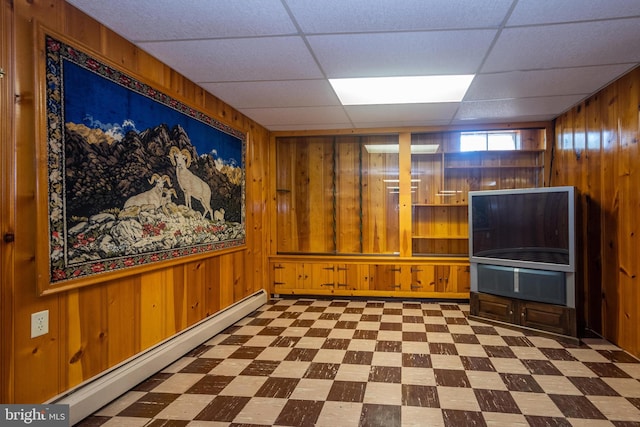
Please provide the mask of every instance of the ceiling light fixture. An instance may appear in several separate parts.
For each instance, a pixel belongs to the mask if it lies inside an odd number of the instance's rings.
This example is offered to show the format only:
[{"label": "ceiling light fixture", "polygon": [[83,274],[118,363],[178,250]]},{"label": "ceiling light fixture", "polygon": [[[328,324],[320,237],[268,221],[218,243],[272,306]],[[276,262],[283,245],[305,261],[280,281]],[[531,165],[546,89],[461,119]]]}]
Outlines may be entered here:
[{"label": "ceiling light fixture", "polygon": [[343,105],[369,105],[392,104],[425,103],[461,102],[475,75],[447,75],[443,76],[418,76],[396,77],[352,78],[328,79]]}]

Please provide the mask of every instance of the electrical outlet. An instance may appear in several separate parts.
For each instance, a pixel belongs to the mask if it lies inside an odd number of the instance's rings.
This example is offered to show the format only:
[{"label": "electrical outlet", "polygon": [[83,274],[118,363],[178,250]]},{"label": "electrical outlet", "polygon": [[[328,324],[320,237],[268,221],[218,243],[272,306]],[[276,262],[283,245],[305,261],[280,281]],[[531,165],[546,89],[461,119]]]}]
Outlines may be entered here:
[{"label": "electrical outlet", "polygon": [[48,309],[40,312],[34,313],[31,316],[31,338],[33,338],[49,333],[49,314]]}]

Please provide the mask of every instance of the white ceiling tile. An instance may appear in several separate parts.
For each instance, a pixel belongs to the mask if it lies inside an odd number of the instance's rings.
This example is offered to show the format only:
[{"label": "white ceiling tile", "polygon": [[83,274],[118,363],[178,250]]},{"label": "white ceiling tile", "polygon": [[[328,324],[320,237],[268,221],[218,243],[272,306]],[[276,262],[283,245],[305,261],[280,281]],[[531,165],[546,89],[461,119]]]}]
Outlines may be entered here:
[{"label": "white ceiling tile", "polygon": [[600,88],[631,69],[630,65],[612,65],[608,66],[600,66],[529,71],[517,71],[501,73],[476,75],[463,100],[468,101],[488,99],[500,99],[524,97],[547,96],[566,94],[589,94],[593,92],[593,88]]},{"label": "white ceiling tile", "polygon": [[583,99],[584,95],[567,95],[563,96],[556,96],[500,100],[475,101],[463,102],[458,111],[455,118],[459,120],[474,120],[485,119],[490,120],[516,118],[516,117],[537,115],[552,118],[560,114]]},{"label": "white ceiling tile", "polygon": [[592,65],[639,62],[640,56],[640,18],[617,20],[614,25],[609,22],[601,22],[562,24],[536,27],[507,28],[502,32],[483,67],[482,72],[487,72],[572,67]]},{"label": "white ceiling tile", "polygon": [[141,47],[162,61],[167,63],[196,82],[214,82],[252,80],[275,80],[321,78],[321,73],[300,37],[273,37],[271,38],[251,38],[142,43]]},{"label": "white ceiling tile", "polygon": [[293,108],[265,108],[245,109],[239,110],[244,114],[268,128],[274,125],[298,125],[303,124],[315,129],[319,125],[325,124],[350,123],[342,107],[297,107]]},{"label": "white ceiling tile", "polygon": [[446,126],[451,124],[451,120],[429,120],[422,118],[424,119],[408,120],[399,120],[379,121],[369,122],[371,121],[354,122],[354,127],[363,129],[370,128],[385,128],[408,127],[417,127],[440,126]]},{"label": "white ceiling tile", "polygon": [[466,30],[462,31],[367,34],[311,36],[307,38],[322,69],[329,78],[397,76],[450,74],[473,74],[477,71],[496,33],[496,30]]},{"label": "white ceiling tile", "polygon": [[504,20],[513,0],[476,0],[472,1],[464,0],[376,0],[285,0],[303,31],[310,33],[340,32],[344,33],[386,31],[433,30],[449,28],[496,28]]},{"label": "white ceiling tile", "polygon": [[293,107],[300,106],[339,106],[340,103],[331,86],[327,80],[293,80],[291,81],[231,82],[227,83],[205,83],[200,85],[226,102],[239,108]]},{"label": "white ceiling tile", "polygon": [[366,122],[370,123],[379,122],[402,121],[436,121],[451,120],[460,104],[458,103],[434,103],[432,104],[407,104],[383,105],[346,106],[345,110],[350,118],[355,122]]},{"label": "white ceiling tile", "polygon": [[508,21],[506,26],[569,22],[606,19],[633,16],[640,16],[640,1],[636,0],[590,0],[586,2],[582,0],[519,0]]},{"label": "white ceiling tile", "polygon": [[82,0],[69,0],[68,2],[82,10],[89,15],[104,21],[113,30],[128,39],[134,41],[190,39],[289,34],[297,32],[280,0],[243,0],[242,2],[225,0],[114,0],[104,1]]},{"label": "white ceiling tile", "polygon": [[455,125],[464,126],[468,129],[472,129],[472,125],[484,125],[488,123],[493,124],[503,123],[507,124],[512,123],[535,122],[543,122],[553,120],[558,115],[550,114],[544,114],[542,115],[524,115],[508,117],[494,118],[489,119],[485,118],[481,119],[453,119],[449,125]]}]

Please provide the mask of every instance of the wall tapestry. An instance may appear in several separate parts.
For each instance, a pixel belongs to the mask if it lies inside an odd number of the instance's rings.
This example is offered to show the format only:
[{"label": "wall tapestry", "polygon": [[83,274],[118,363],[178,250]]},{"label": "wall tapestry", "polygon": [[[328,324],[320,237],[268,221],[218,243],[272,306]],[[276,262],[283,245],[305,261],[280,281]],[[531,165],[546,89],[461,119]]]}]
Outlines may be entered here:
[{"label": "wall tapestry", "polygon": [[44,38],[45,93],[43,126],[46,130],[46,158],[48,246],[48,281],[42,290],[60,285],[89,283],[104,279],[104,274],[234,247],[245,244],[245,183],[244,162],[246,135],[198,111],[181,101],[170,96],[79,49],[47,34]]}]

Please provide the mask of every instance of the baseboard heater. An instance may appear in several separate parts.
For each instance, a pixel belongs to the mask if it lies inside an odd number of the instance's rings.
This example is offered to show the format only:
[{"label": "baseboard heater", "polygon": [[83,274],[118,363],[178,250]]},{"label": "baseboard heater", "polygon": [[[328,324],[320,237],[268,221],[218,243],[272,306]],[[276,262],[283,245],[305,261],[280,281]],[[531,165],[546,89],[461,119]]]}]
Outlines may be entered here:
[{"label": "baseboard heater", "polygon": [[267,302],[267,292],[261,290],[243,299],[154,346],[130,358],[99,375],[86,381],[61,395],[45,403],[48,404],[68,404],[70,409],[70,425],[74,425],[126,392],[155,373],[161,370],[206,341],[252,312]]}]

